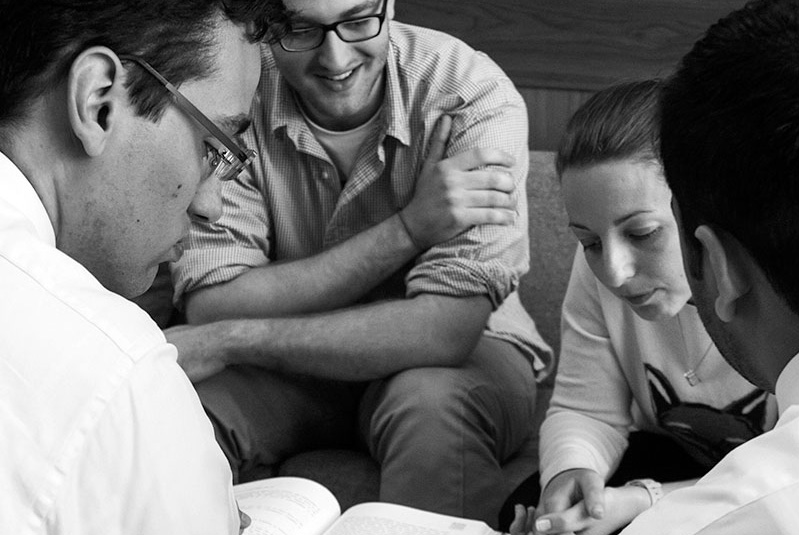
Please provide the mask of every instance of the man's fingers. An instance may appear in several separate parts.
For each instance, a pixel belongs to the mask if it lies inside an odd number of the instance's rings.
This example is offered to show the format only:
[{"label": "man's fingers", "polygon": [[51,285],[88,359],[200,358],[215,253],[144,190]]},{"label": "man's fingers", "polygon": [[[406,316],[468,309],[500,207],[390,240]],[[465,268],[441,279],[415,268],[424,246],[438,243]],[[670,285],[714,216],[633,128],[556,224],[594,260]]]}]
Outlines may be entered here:
[{"label": "man's fingers", "polygon": [[515,210],[517,204],[512,195],[506,193],[490,190],[473,190],[462,193],[461,202],[463,207],[468,208],[500,208],[510,210]]},{"label": "man's fingers", "polygon": [[444,157],[447,142],[451,131],[452,119],[449,115],[442,115],[438,120],[435,127],[429,142],[428,154],[426,160],[426,165],[431,165],[440,161]]},{"label": "man's fingers", "polygon": [[462,211],[462,215],[458,218],[460,226],[464,227],[468,227],[486,224],[501,225],[510,225],[514,223],[517,213],[513,210],[498,208],[470,208]]},{"label": "man's fingers", "polygon": [[457,154],[447,159],[449,165],[464,171],[490,166],[510,167],[515,164],[515,160],[512,155],[500,149],[485,147],[478,147]]},{"label": "man's fingers", "polygon": [[516,184],[514,178],[509,172],[499,169],[483,169],[459,173],[456,179],[459,186],[465,190],[494,190],[506,193],[512,193],[516,188]]}]

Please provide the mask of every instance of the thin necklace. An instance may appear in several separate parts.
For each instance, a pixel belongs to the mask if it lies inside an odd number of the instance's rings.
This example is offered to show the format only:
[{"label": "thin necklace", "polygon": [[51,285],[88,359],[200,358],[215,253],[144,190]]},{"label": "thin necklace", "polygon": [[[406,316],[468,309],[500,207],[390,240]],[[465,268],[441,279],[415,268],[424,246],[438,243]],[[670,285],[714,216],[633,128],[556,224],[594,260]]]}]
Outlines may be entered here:
[{"label": "thin necklace", "polygon": [[[713,347],[713,341],[711,340],[701,357],[695,365],[692,368],[689,361],[689,369],[682,375],[692,388],[702,381],[697,375],[696,371],[698,370],[708,355]],[[686,338],[685,333],[679,313],[678,313],[677,318],[686,353],[686,360],[690,360],[689,347]]]}]

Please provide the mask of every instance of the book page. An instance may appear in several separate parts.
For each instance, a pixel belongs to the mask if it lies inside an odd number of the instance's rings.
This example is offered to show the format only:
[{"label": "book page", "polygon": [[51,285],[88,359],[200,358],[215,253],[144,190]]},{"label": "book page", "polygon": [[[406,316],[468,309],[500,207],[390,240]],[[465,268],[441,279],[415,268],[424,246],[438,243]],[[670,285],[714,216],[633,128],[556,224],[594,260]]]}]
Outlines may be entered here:
[{"label": "book page", "polygon": [[497,533],[483,522],[429,512],[409,507],[385,503],[364,503],[352,507],[343,514],[324,535],[492,535]]},{"label": "book page", "polygon": [[235,485],[234,492],[240,509],[249,515],[252,521],[251,525],[244,531],[244,535],[321,535],[340,514],[340,507],[332,493],[320,484],[308,479],[292,477],[276,477]]}]

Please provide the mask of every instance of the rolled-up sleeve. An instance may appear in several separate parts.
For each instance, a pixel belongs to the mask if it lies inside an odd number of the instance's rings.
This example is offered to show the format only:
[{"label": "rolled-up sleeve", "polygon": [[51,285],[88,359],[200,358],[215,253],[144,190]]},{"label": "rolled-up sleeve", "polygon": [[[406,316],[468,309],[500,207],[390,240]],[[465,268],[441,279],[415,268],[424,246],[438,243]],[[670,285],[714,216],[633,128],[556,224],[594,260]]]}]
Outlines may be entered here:
[{"label": "rolled-up sleeve", "polygon": [[522,98],[507,78],[498,78],[481,84],[469,100],[450,112],[453,117],[453,128],[447,151],[447,157],[478,147],[486,147],[502,149],[514,157],[515,163],[510,170],[517,186],[514,195],[517,214],[513,225],[479,225],[449,240],[431,248],[421,256],[406,277],[408,298],[425,292],[460,297],[486,294],[495,310],[518,287],[519,279],[529,269],[529,249],[526,193],[525,188],[528,169],[528,124],[526,108]]},{"label": "rolled-up sleeve", "polygon": [[[223,213],[216,223],[194,222],[186,241],[184,254],[178,261],[171,264],[172,278],[175,289],[173,299],[176,306],[181,307],[185,295],[201,288],[229,281],[251,268],[268,264],[270,226],[264,196],[258,179],[250,172],[245,172],[235,179],[222,184]],[[244,136],[250,140],[246,145],[257,146],[251,132]],[[255,165],[260,165],[257,158]]]}]

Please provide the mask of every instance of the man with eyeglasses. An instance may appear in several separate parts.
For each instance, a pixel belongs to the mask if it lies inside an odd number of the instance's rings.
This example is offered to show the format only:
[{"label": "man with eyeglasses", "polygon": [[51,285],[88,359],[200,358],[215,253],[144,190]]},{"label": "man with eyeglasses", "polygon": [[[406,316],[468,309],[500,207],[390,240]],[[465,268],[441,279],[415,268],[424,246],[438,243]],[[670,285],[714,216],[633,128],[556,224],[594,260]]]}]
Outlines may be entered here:
[{"label": "man with eyeglasses", "polygon": [[259,152],[252,169],[222,189],[226,211],[216,224],[194,224],[184,257],[172,267],[178,296],[190,324],[166,332],[179,348],[181,364],[193,380],[239,481],[271,473],[289,454],[320,447],[364,447],[381,465],[380,499],[483,520],[494,526],[505,495],[501,467],[529,439],[537,378],[545,376],[550,355],[518,298],[515,287],[527,267],[528,249],[525,183],[528,161],[526,109],[511,81],[491,60],[450,36],[393,21],[394,0],[270,0],[270,4],[286,10],[270,26],[269,44],[262,49],[262,78],[251,130],[244,134],[245,143]]},{"label": "man with eyeglasses", "polygon": [[191,218],[212,223],[221,213],[220,181],[234,179],[255,156],[232,139],[249,124],[249,113],[259,76],[259,40],[270,7],[253,2],[194,0],[176,2],[111,0],[3,2],[0,8],[0,326],[0,534],[26,534],[238,534],[242,524],[233,498],[231,472],[192,386],[177,363],[177,353],[147,314],[125,298],[143,293],[152,283],[159,262],[178,259]]}]

